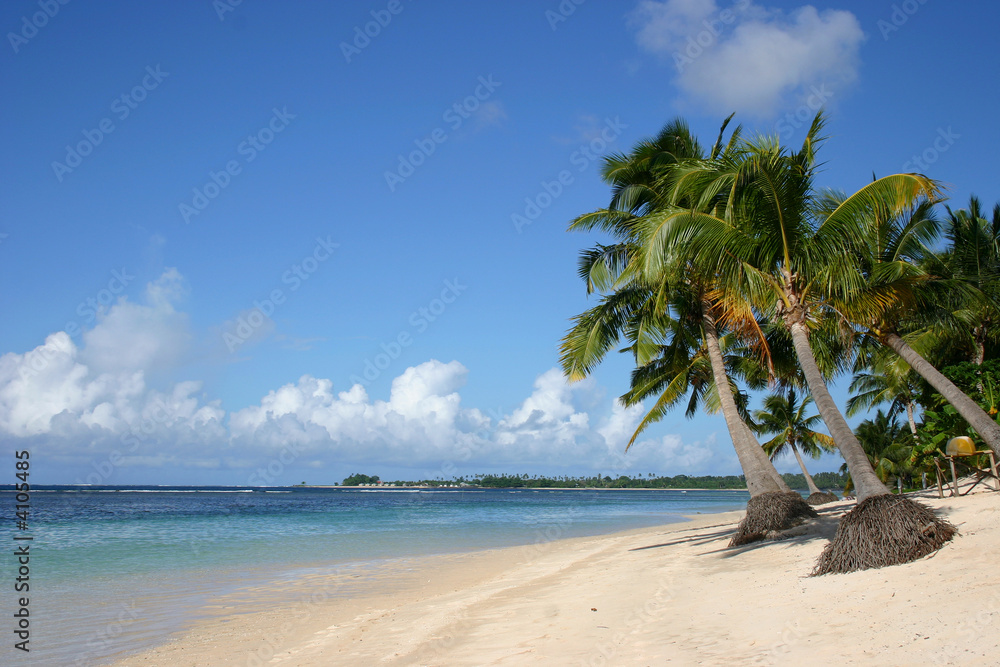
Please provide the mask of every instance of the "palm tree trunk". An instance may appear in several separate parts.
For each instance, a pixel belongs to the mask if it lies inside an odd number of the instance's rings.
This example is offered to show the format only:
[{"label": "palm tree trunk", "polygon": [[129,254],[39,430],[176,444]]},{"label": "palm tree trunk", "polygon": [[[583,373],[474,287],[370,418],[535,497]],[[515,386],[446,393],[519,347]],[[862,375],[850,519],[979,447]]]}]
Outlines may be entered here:
[{"label": "palm tree trunk", "polygon": [[[765,457],[768,461],[766,468],[767,472],[778,486],[781,491],[786,492],[792,492],[792,491],[765,453]],[[755,435],[743,419],[739,419],[740,424],[749,447],[755,451],[759,449],[763,451],[761,446]]]},{"label": "palm tree trunk", "polygon": [[905,404],[909,424],[911,432],[916,438],[917,435],[917,429],[914,416],[914,406],[913,402],[908,400]]},{"label": "palm tree trunk", "polygon": [[797,447],[793,443],[791,448],[800,467],[804,476],[810,495],[816,493],[820,493],[820,489],[815,484],[813,479],[809,473],[799,452]]},{"label": "palm tree trunk", "polygon": [[891,333],[885,336],[885,342],[919,374],[935,388],[976,431],[996,454],[1000,455],[1000,426],[970,398],[914,350],[898,335]]},{"label": "palm tree trunk", "polygon": [[764,451],[754,439],[751,445],[749,429],[742,420],[731,392],[715,322],[710,312],[710,304],[703,304],[703,327],[709,356],[724,418],[725,418],[751,497],[770,492],[778,492],[787,490],[787,485],[779,485],[776,480],[780,478]]},{"label": "palm tree trunk", "polygon": [[859,502],[869,497],[880,495],[890,495],[889,491],[877,477],[866,454],[843,416],[840,412],[830,394],[810,348],[807,328],[803,322],[794,322],[789,325],[791,335],[799,363],[817,407],[834,440],[846,462],[854,484]]},{"label": "palm tree trunk", "polygon": [[975,351],[973,360],[975,364],[982,365],[985,360],[985,336],[983,327],[977,327],[974,331],[974,341]]}]

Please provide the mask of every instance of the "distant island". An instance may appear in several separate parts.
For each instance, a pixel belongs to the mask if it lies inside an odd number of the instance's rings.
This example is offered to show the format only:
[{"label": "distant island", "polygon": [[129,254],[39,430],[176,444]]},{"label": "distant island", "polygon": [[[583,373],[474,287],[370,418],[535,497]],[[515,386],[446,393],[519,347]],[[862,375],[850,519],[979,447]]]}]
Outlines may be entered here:
[{"label": "distant island", "polygon": [[[747,488],[744,476],[655,476],[651,473],[646,476],[620,476],[616,478],[597,475],[590,477],[554,477],[501,474],[474,475],[470,477],[458,476],[449,480],[433,479],[414,481],[383,481],[376,475],[354,474],[344,479],[341,486],[421,487],[533,488],[613,488],[742,490]],[[847,474],[823,472],[812,475],[816,485],[822,489],[838,490],[843,489],[847,481]],[[782,474],[783,478],[791,489],[807,490],[807,484],[802,474]]]}]

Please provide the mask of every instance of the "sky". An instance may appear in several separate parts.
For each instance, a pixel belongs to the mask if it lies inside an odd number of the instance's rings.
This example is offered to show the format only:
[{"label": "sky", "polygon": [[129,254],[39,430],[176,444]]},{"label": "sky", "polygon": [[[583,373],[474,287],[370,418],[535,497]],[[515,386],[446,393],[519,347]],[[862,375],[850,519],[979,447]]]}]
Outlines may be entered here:
[{"label": "sky", "polygon": [[[288,485],[334,483],[355,472],[408,480],[492,472],[562,475],[740,474],[722,416],[671,414],[622,454],[642,411],[618,406],[630,369],[626,355],[614,355],[588,380],[568,385],[558,367],[558,345],[573,316],[592,305],[576,272],[578,252],[606,238],[566,231],[570,219],[608,204],[609,190],[599,177],[602,156],[629,148],[679,115],[708,146],[730,112],[751,133],[773,134],[795,147],[821,106],[830,116],[819,184],[853,191],[876,175],[915,170],[946,183],[955,209],[975,193],[989,206],[1000,198],[996,165],[999,52],[991,46],[1000,9],[988,3],[838,1],[818,3],[692,0],[430,2],[426,0],[101,2],[18,0],[0,4],[0,117],[2,124],[0,247],[0,454],[29,450],[35,483]],[[840,457],[825,456],[813,468],[835,471]],[[833,392],[843,406],[848,378],[839,378]],[[790,458],[777,462],[780,471],[798,472]]]}]

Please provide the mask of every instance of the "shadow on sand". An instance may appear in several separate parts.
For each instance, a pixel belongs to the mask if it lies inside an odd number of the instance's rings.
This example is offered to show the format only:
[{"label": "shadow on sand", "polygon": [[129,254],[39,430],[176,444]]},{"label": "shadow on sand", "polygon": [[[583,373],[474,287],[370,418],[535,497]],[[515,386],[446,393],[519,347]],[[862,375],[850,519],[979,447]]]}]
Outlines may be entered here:
[{"label": "shadow on sand", "polygon": [[[841,505],[827,508],[819,507],[815,508],[820,516],[814,519],[808,519],[799,525],[781,532],[774,538],[755,542],[738,547],[724,547],[699,553],[698,555],[721,554],[727,558],[737,556],[743,553],[781,543],[787,545],[801,544],[819,539],[829,541],[834,537],[840,518],[854,505],[846,506]],[[662,543],[629,549],[632,551],[638,551],[684,544],[705,545],[722,540],[726,545],[736,531],[737,522],[686,530],[699,532],[690,536]],[[702,532],[714,528],[724,528],[711,532]]]}]

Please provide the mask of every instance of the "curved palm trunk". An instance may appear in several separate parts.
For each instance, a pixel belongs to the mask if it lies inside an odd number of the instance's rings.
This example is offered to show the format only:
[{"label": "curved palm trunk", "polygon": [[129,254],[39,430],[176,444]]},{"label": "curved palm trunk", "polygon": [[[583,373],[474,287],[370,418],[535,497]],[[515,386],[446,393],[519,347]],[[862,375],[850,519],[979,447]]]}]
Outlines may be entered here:
[{"label": "curved palm trunk", "polygon": [[783,481],[779,484],[780,477],[765,453],[755,439],[749,439],[749,429],[740,417],[735,401],[729,388],[729,381],[725,371],[724,360],[715,323],[707,304],[703,307],[703,327],[709,356],[724,418],[725,419],[752,498],[763,493],[788,491],[788,487]]},{"label": "curved palm trunk", "polygon": [[860,502],[867,498],[879,495],[890,495],[889,491],[877,477],[866,454],[843,416],[840,412],[830,394],[810,348],[807,328],[803,322],[793,322],[789,327],[798,360],[816,405],[836,444],[846,462]]},{"label": "curved palm trunk", "polygon": [[816,493],[821,493],[820,489],[816,486],[813,479],[809,473],[800,454],[797,447],[793,443],[791,448],[801,469],[807,485],[810,495]]},{"label": "curved palm trunk", "polygon": [[918,373],[934,387],[976,431],[996,454],[1000,455],[1000,426],[970,398],[914,350],[899,335],[890,333],[884,337],[886,343]]}]

